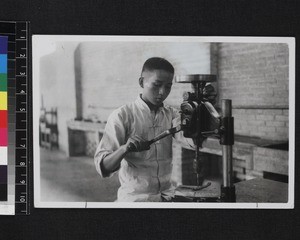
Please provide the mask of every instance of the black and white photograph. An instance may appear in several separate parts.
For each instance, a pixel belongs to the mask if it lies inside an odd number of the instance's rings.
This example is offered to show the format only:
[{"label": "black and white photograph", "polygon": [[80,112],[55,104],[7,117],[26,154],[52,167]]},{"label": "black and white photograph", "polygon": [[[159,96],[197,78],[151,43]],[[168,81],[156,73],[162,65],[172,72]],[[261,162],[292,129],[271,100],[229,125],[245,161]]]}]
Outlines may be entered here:
[{"label": "black and white photograph", "polygon": [[285,37],[202,37],[122,36],[34,35],[32,39],[33,63],[34,200],[34,206],[40,208],[262,208],[294,208],[294,203],[295,65],[295,39]]}]

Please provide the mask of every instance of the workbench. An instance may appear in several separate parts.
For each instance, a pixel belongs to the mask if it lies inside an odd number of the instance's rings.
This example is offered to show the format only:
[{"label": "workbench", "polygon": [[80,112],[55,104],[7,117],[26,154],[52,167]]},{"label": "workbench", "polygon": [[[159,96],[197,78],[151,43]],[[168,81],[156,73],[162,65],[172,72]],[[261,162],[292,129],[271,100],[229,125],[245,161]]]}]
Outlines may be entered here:
[{"label": "workbench", "polygon": [[254,179],[240,182],[235,184],[236,188],[236,202],[241,202],[262,203],[286,203],[288,200],[288,184],[276,181],[260,178],[256,178]]},{"label": "workbench", "polygon": [[[276,181],[260,178],[256,178],[249,180],[243,181],[235,184],[236,190],[236,202],[239,203],[284,203],[288,202],[288,184]],[[174,195],[187,197],[188,199],[193,197],[200,198],[206,198],[204,197],[212,198],[216,198],[220,197],[220,184],[217,182],[211,182],[210,186],[199,191],[195,191],[182,189],[179,191],[174,191],[167,194],[169,196],[174,196]]]}]

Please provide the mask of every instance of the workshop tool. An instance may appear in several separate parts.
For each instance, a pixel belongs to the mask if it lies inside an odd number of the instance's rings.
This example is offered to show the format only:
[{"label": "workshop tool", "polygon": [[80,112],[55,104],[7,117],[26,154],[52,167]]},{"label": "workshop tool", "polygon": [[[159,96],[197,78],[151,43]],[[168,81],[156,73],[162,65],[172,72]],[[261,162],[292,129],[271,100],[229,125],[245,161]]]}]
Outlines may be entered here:
[{"label": "workshop tool", "polygon": [[[147,147],[163,138],[164,138],[172,134],[174,134],[182,130],[182,129],[181,125],[176,126],[178,127],[174,127],[170,129],[164,131],[151,140],[141,143],[139,143],[143,145],[139,147],[141,148],[144,149],[147,149]],[[129,151],[135,152],[138,151],[138,147],[136,146],[131,142],[128,147]]]},{"label": "workshop tool", "polygon": [[182,130],[182,129],[181,125],[176,126],[178,127],[174,127],[165,131],[164,131],[160,134],[156,136],[156,137],[149,141],[148,142],[150,146],[152,143],[156,142],[165,137],[169,135],[174,134]]},{"label": "workshop tool", "polygon": [[[223,99],[221,105],[221,116],[212,105],[215,101],[216,94],[212,92],[213,88],[210,83],[216,81],[216,75],[194,74],[195,75],[176,76],[175,81],[179,83],[191,83],[192,87],[192,92],[185,92],[183,95],[183,102],[180,107],[181,109],[181,126],[183,131],[183,135],[188,138],[192,138],[196,146],[195,151],[195,158],[193,162],[193,166],[196,177],[196,182],[197,186],[201,187],[204,181],[203,167],[202,165],[200,148],[202,148],[202,143],[207,137],[212,136],[219,138],[222,146],[223,176],[223,184],[221,187],[221,196],[218,198],[202,197],[198,199],[196,198],[192,201],[209,201],[235,202],[235,188],[233,184],[232,155],[232,146],[234,143],[234,123],[231,111],[232,109],[231,100]],[[219,126],[215,129],[211,129],[212,122],[217,123]]]}]

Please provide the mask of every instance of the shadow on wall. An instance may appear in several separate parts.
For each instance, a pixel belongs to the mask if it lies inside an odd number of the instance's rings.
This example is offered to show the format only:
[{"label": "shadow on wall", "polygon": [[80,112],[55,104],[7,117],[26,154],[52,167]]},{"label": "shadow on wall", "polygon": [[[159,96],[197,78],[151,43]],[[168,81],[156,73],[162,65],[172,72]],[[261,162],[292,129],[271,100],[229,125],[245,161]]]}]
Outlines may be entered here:
[{"label": "shadow on wall", "polygon": [[[76,95],[81,96],[77,98],[78,113],[77,117],[87,119],[97,117],[102,122],[106,121],[110,113],[115,109],[126,103],[133,101],[136,99],[141,90],[138,82],[141,72],[142,67],[146,59],[156,56],[165,58],[171,62],[174,66],[177,74],[184,73],[210,73],[210,44],[206,43],[189,43],[137,42],[110,42],[88,43],[83,42],[77,47],[75,57],[76,81]],[[184,88],[190,89],[190,86],[180,86],[174,83],[172,91],[165,103],[175,106],[179,106]]]}]

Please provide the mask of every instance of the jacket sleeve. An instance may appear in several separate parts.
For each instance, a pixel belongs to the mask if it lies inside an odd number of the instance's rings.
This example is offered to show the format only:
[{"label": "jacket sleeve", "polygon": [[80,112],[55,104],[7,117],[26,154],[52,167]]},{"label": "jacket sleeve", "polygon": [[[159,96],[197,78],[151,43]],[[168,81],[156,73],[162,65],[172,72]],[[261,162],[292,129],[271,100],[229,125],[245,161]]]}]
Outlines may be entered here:
[{"label": "jacket sleeve", "polygon": [[108,155],[118,149],[121,145],[125,144],[125,140],[126,129],[125,129],[123,120],[121,116],[120,111],[116,110],[109,117],[106,125],[104,131],[102,138],[98,146],[94,156],[94,160],[97,172],[99,173],[101,177],[109,177],[113,175],[114,174],[108,174],[104,172],[103,171],[101,167],[103,159]]}]

